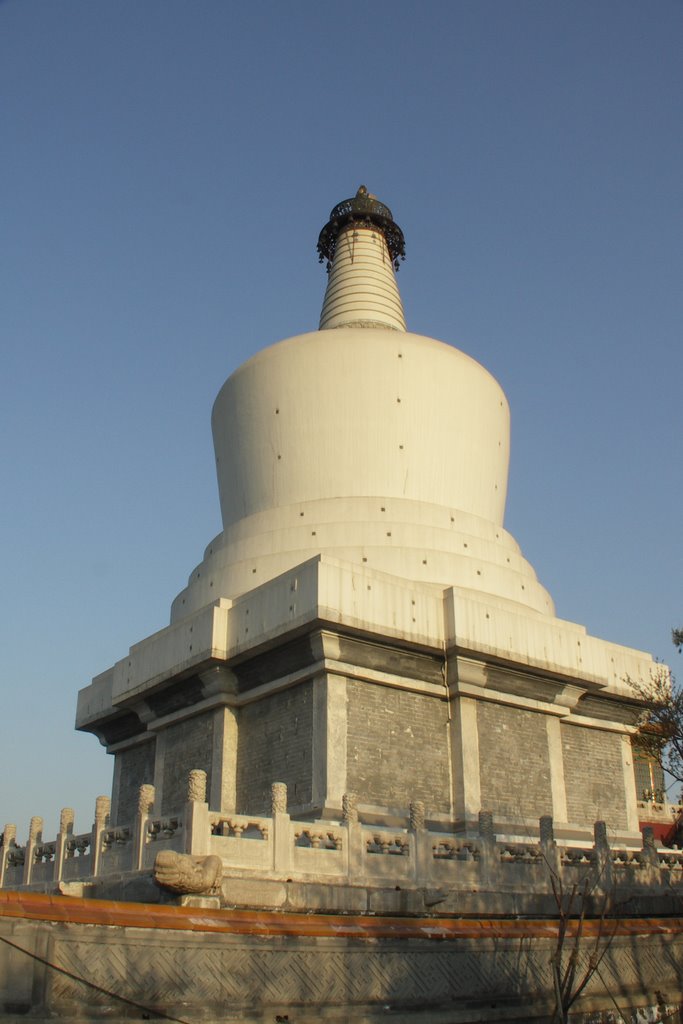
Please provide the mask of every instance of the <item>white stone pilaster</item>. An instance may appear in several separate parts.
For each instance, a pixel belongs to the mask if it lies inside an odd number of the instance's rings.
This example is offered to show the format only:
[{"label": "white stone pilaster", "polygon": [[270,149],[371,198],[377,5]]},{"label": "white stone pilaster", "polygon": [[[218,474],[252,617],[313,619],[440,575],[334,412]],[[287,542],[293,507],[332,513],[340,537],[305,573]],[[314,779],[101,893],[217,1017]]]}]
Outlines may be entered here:
[{"label": "white stone pilaster", "polygon": [[568,815],[561,733],[561,720],[555,715],[546,715],[546,724],[550,773],[550,780],[553,818],[555,822],[567,823]]},{"label": "white stone pilaster", "polygon": [[208,802],[210,809],[222,812],[234,812],[236,808],[237,729],[236,711],[231,707],[224,706],[215,711],[214,728],[214,739],[211,774],[211,785]]},{"label": "white stone pilaster", "polygon": [[156,796],[156,807],[160,810],[163,805],[164,794],[163,789],[165,760],[167,736],[166,731],[162,729],[156,733],[154,778],[153,783]]},{"label": "white stone pilaster", "polygon": [[481,808],[481,798],[479,744],[477,717],[477,703],[475,699],[456,695],[452,701],[451,742],[451,750],[453,777],[453,809],[456,820],[475,819]]},{"label": "white stone pilaster", "polygon": [[338,675],[328,675],[327,680],[327,803],[337,807],[342,807],[342,797],[347,787],[347,679]]},{"label": "white stone pilaster", "polygon": [[347,742],[346,678],[335,674],[326,674],[315,679],[313,684],[312,789],[312,800],[315,805],[324,808],[329,805],[341,808],[343,795],[346,789]]},{"label": "white stone pilaster", "polygon": [[120,813],[119,809],[120,799],[120,789],[122,766],[122,755],[119,751],[114,754],[114,766],[112,783],[111,802],[111,821],[115,824],[124,824],[120,820]]},{"label": "white stone pilaster", "polygon": [[639,825],[636,787],[634,774],[632,741],[630,735],[622,735],[621,740],[621,749],[624,778],[625,802],[627,821],[627,828],[632,831],[639,831]]}]

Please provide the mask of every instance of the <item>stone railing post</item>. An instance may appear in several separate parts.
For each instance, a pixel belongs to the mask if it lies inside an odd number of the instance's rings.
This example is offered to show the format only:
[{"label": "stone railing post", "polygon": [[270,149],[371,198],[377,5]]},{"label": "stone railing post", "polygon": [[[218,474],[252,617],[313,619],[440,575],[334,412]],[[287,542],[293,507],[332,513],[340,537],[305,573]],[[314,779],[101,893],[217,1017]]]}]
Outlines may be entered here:
[{"label": "stone railing post", "polygon": [[492,884],[498,871],[498,865],[496,861],[496,842],[492,812],[480,810],[478,817],[478,826],[480,850],[480,860],[482,880]]},{"label": "stone railing post", "polygon": [[96,798],[94,820],[91,835],[91,875],[96,877],[99,873],[102,854],[102,834],[109,823],[110,805],[110,798],[106,796],[101,795]]},{"label": "stone railing post", "polygon": [[3,845],[0,851],[0,890],[4,887],[6,869],[7,867],[7,861],[10,850],[16,847],[16,824],[5,824],[3,832]]},{"label": "stone railing post", "polygon": [[39,816],[35,816],[30,819],[29,833],[25,849],[25,856],[23,872],[22,884],[26,885],[31,883],[33,870],[35,862],[35,849],[42,841],[43,818]]},{"label": "stone railing post", "polygon": [[199,769],[192,769],[188,776],[187,800],[183,825],[185,832],[184,837],[186,853],[197,856],[207,856],[210,851],[210,838],[211,834],[208,804],[206,800],[207,784],[207,773]]},{"label": "stone railing post", "polygon": [[138,801],[132,840],[131,870],[142,870],[145,866],[145,851],[148,839],[148,820],[154,814],[155,788],[152,784],[142,784],[138,790]]},{"label": "stone railing post", "polygon": [[71,808],[63,808],[60,813],[59,832],[56,839],[53,878],[54,881],[61,881],[63,877],[64,863],[66,859],[68,838],[73,834],[74,818],[74,810]]},{"label": "stone railing post", "polygon": [[551,879],[553,875],[558,881],[561,877],[561,861],[554,835],[554,821],[552,815],[544,815],[539,820],[539,833],[541,854],[548,872],[547,885],[547,891],[552,891]]},{"label": "stone railing post", "polygon": [[656,842],[654,832],[651,826],[647,826],[643,828],[643,860],[646,866],[650,869],[658,870],[660,867],[659,856],[657,852]]},{"label": "stone railing post", "polygon": [[415,882],[419,886],[424,886],[430,884],[433,861],[431,843],[428,831],[426,830],[424,801],[412,801],[409,806],[409,827],[414,853],[413,869]]},{"label": "stone railing post", "polygon": [[607,835],[607,827],[605,821],[595,821],[594,826],[594,844],[596,889],[607,892],[613,886],[611,853]]},{"label": "stone railing post", "polygon": [[274,782],[271,786],[271,808],[273,827],[273,867],[276,872],[287,874],[291,870],[292,852],[292,840],[290,824],[290,817],[287,811],[287,785],[281,782]]},{"label": "stone railing post", "polygon": [[350,792],[342,794],[342,822],[347,831],[346,844],[347,868],[348,878],[350,882],[363,877],[364,873],[364,852],[361,826],[358,813],[358,797],[356,793]]}]

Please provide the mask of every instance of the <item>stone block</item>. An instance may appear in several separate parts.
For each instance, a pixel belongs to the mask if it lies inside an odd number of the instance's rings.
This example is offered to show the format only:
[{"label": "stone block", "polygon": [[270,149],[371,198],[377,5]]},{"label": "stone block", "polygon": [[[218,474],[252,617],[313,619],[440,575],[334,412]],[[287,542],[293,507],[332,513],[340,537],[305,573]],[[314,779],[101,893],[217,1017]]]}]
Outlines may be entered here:
[{"label": "stone block", "polygon": [[219,897],[185,895],[178,897],[178,905],[185,907],[193,907],[199,909],[208,909],[215,910],[220,909],[221,901]]},{"label": "stone block", "polygon": [[310,883],[298,883],[293,882],[287,884],[287,910],[308,911],[321,910],[334,913],[364,913],[368,908],[368,894],[365,888],[358,887],[325,885]]},{"label": "stone block", "polygon": [[425,914],[426,908],[423,891],[411,889],[396,889],[368,889],[368,909],[371,913],[380,914]]},{"label": "stone block", "polygon": [[243,907],[283,908],[287,903],[288,895],[288,887],[286,883],[276,881],[244,879],[224,878],[222,882],[222,901],[225,905]]}]

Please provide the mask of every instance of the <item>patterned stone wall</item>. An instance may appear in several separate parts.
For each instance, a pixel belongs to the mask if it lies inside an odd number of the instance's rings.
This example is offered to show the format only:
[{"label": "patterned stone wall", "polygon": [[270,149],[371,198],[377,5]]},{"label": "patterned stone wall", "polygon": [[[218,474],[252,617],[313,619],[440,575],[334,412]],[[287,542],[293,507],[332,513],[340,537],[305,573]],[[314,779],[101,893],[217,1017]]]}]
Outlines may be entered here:
[{"label": "patterned stone wall", "polygon": [[155,736],[149,741],[116,753],[115,784],[116,790],[113,795],[115,811],[114,825],[131,823],[137,811],[139,787],[144,784],[152,784],[154,780]]},{"label": "patterned stone wall", "polygon": [[349,679],[347,686],[348,737],[347,742],[347,785],[349,790],[357,793],[361,802],[403,808],[413,801],[423,801],[429,811],[448,813],[450,809],[450,790],[448,760],[447,706],[445,701],[429,696]]},{"label": "patterned stone wall", "polygon": [[[0,935],[13,944],[0,944],[0,1013],[9,1013],[9,1019],[118,1020],[155,1014],[154,1009],[186,1021],[226,1020],[257,1021],[320,1019],[321,1013],[338,1023],[386,1021],[387,1014],[424,1021],[547,1020],[552,1007],[551,939],[531,935],[519,938],[434,940],[321,938],[195,933],[155,929],[10,922],[0,919]],[[657,1004],[666,992],[666,1003],[680,1003],[682,949],[681,934],[602,937],[597,943],[601,961],[574,1012],[614,1008],[615,1002],[631,1021],[664,1019],[653,1014],[636,1018],[629,1008]],[[586,939],[580,954],[581,971],[594,941]],[[42,961],[33,960],[15,948],[41,952]]]},{"label": "patterned stone wall", "polygon": [[271,805],[270,786],[275,781],[287,783],[290,807],[309,804],[312,798],[312,684],[307,682],[243,707],[239,712],[237,766],[237,811],[246,814],[269,814]]},{"label": "patterned stone wall", "polygon": [[187,797],[187,780],[191,769],[201,769],[207,773],[207,787],[210,792],[214,731],[214,712],[207,712],[169,726],[163,733],[164,752],[162,814],[182,808]]},{"label": "patterned stone wall", "polygon": [[480,700],[477,705],[481,783],[481,806],[500,816],[534,821],[541,815],[552,814],[549,755],[545,716],[540,713]]},{"label": "patterned stone wall", "polygon": [[[237,942],[229,938],[183,941],[182,937],[171,935],[163,945],[148,938],[95,946],[88,942],[58,940],[54,945],[54,956],[74,975],[95,981],[101,988],[126,993],[132,990],[146,1006],[183,1006],[183,1019],[187,1019],[186,1001],[248,1013],[259,1007],[277,1009],[302,1004],[329,1010],[334,1007],[373,1007],[395,1002],[405,1009],[420,1009],[489,992],[492,998],[505,999],[527,992],[551,991],[548,945],[539,957],[514,947],[497,951],[494,963],[465,949],[440,948],[425,941],[402,945],[382,943],[374,948],[341,940],[287,940],[271,945],[261,939],[257,950],[253,940]],[[66,976],[52,977],[50,1004],[80,1008],[85,1000],[102,1005],[106,1000]]]},{"label": "patterned stone wall", "polygon": [[590,728],[562,725],[562,745],[569,821],[586,826],[599,818],[613,828],[627,828],[624,775],[621,751],[621,737],[617,734]]}]

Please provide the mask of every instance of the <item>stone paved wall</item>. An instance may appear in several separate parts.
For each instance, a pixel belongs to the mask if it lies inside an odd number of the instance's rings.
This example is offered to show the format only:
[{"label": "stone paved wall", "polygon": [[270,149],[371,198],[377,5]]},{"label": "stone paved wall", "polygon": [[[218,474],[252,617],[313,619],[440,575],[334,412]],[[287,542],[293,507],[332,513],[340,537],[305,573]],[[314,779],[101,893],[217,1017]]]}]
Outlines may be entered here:
[{"label": "stone paved wall", "polygon": [[114,824],[129,824],[137,814],[139,786],[154,783],[155,737],[148,741],[117,753],[115,774],[116,788],[114,795],[116,810]]},{"label": "stone paved wall", "polygon": [[[553,1004],[550,958],[555,942],[535,935],[517,939],[379,940],[228,934],[216,935],[166,930],[0,920],[0,987],[0,1014],[11,1020],[118,1020],[153,1016],[155,1010],[186,1021],[231,1020],[256,1021],[328,1019],[343,1024],[386,1021],[387,1013],[400,1022],[413,1018],[427,1024],[489,1020],[548,1021]],[[629,1007],[658,1004],[662,992],[669,1004],[681,1002],[681,958],[683,951],[680,934],[649,934],[599,939],[600,966],[573,1010],[581,1012],[617,1006],[634,1022]],[[39,953],[43,960],[35,960],[13,947]],[[652,1014],[638,1020],[663,1019]],[[121,1000],[134,1000],[134,1008]]]},{"label": "stone paved wall", "polygon": [[192,769],[203,769],[207,774],[207,791],[210,791],[213,742],[214,738],[214,712],[207,712],[169,726],[163,734],[164,748],[163,791],[161,812],[166,813],[181,808],[186,800],[188,775]]},{"label": "stone paved wall", "polygon": [[536,821],[541,815],[552,814],[549,755],[545,716],[540,713],[479,700],[477,705],[481,782],[481,806],[497,814],[522,820]]},{"label": "stone paved wall", "polygon": [[447,704],[437,698],[349,679],[347,688],[348,740],[347,785],[349,790],[357,793],[361,802],[404,808],[413,800],[424,800],[427,810],[448,813],[450,809],[450,789],[448,760]]},{"label": "stone paved wall", "polygon": [[606,821],[609,828],[627,828],[627,821],[623,765],[621,753],[621,737],[617,734],[590,728],[562,725],[562,742],[568,813],[569,821],[579,824],[588,825],[598,819]]},{"label": "stone paved wall", "polygon": [[246,814],[270,814],[271,803],[270,788],[274,781],[287,783],[290,807],[295,807],[310,803],[312,796],[312,684],[307,682],[243,707],[239,712],[237,766],[237,811]]}]

